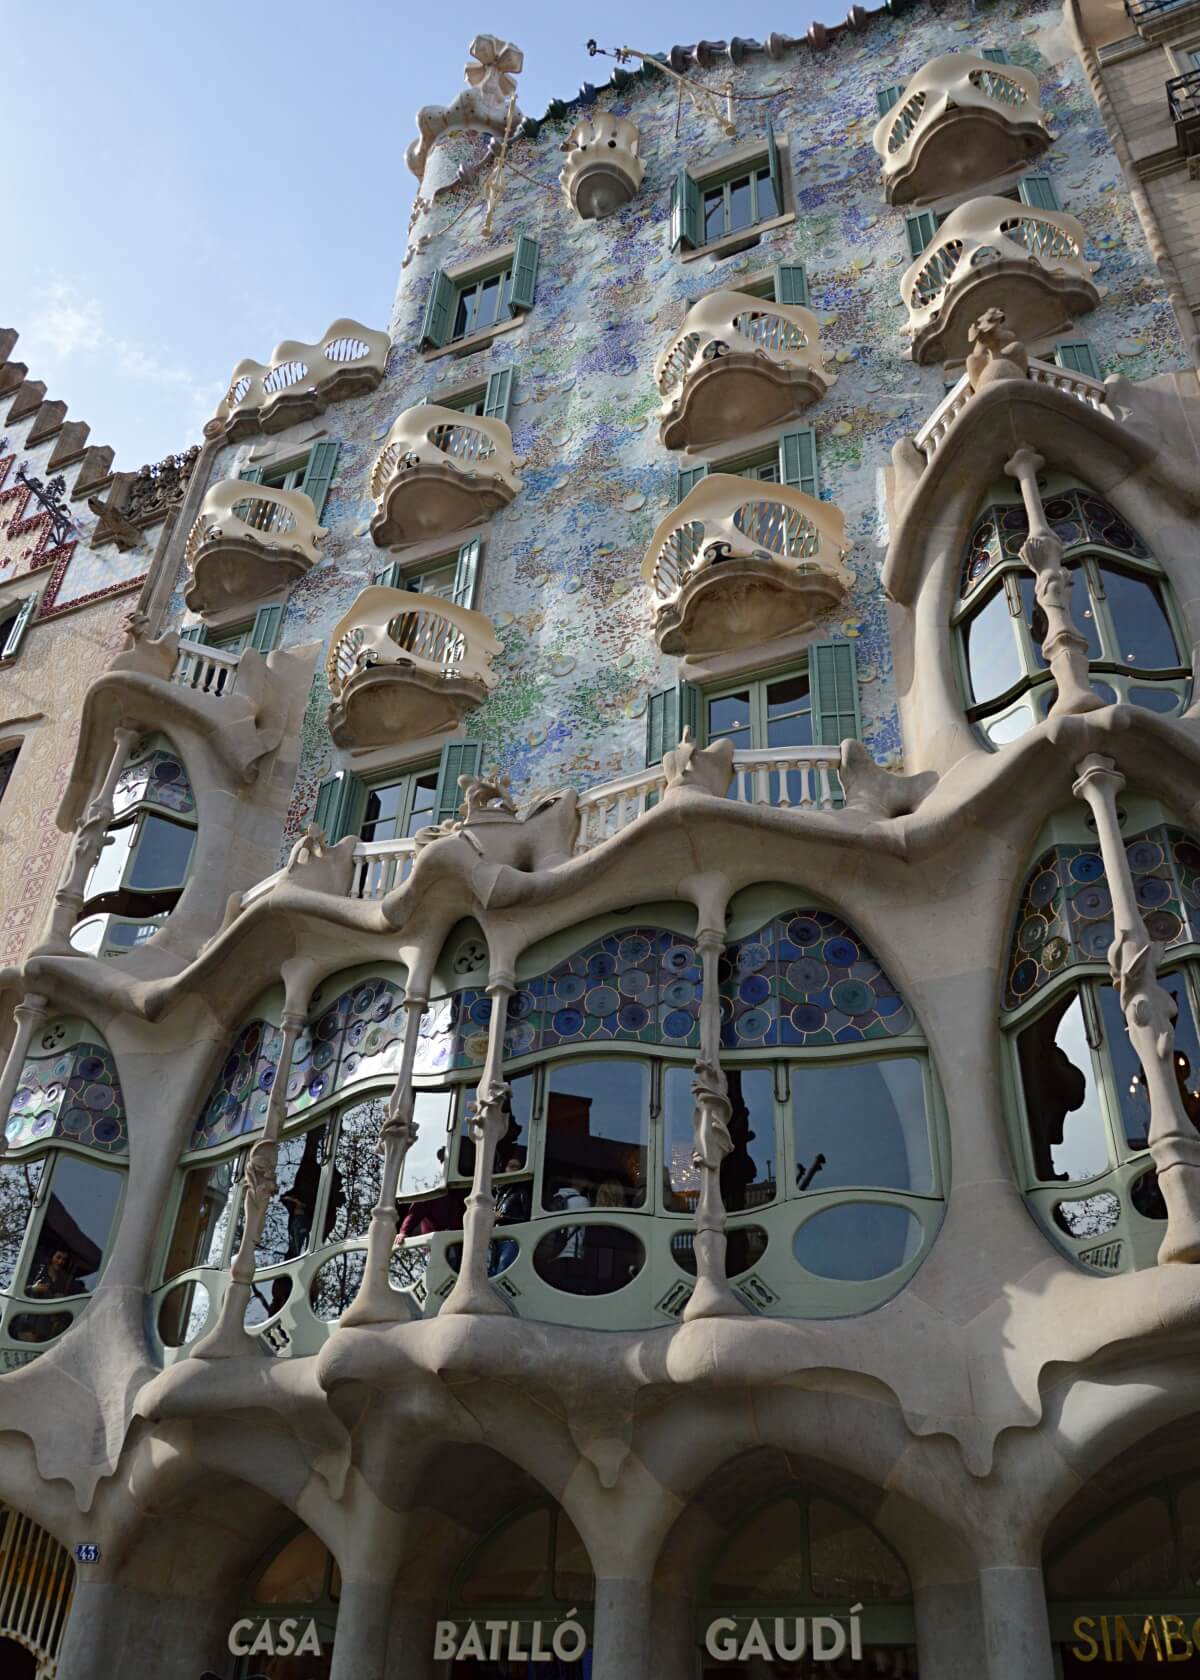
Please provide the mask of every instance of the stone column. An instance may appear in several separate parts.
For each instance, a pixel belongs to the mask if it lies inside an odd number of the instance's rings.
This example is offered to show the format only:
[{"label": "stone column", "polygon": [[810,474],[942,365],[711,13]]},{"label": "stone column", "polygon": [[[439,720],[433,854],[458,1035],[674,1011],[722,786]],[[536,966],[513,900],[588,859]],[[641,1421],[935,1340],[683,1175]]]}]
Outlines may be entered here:
[{"label": "stone column", "polygon": [[1129,1037],[1145,1075],[1150,1108],[1149,1147],[1168,1214],[1166,1232],[1158,1254],[1159,1263],[1200,1261],[1200,1136],[1185,1111],[1176,1073],[1174,1036],[1175,1002],[1157,980],[1157,965],[1163,948],[1152,943],[1139,910],[1115,801],[1126,783],[1111,759],[1093,753],[1079,763],[1073,792],[1088,804],[1094,816],[1114,911],[1114,939],[1108,954],[1110,972],[1125,1018]]},{"label": "stone column", "polygon": [[961,1680],[964,1675],[990,1673],[985,1667],[985,1642],[978,1581],[972,1580],[914,1585],[914,1607],[919,1665],[921,1680]]},{"label": "stone column", "polygon": [[697,940],[702,962],[702,996],[700,1016],[700,1052],[694,1070],[693,1094],[694,1164],[700,1176],[700,1191],[696,1211],[694,1249],[698,1280],[682,1316],[686,1320],[714,1316],[746,1315],[749,1309],[737,1298],[726,1278],[726,1216],[720,1182],[720,1166],[733,1147],[729,1129],[731,1109],[726,1080],[720,1066],[720,1009],[717,966],[725,944],[723,930],[702,927]]},{"label": "stone column", "polygon": [[[979,1586],[988,1680],[1056,1680],[1043,1576],[1040,1567],[1012,1566],[985,1567],[980,1571]],[[970,1670],[961,1664],[954,1670],[956,1677]]]},{"label": "stone column", "polygon": [[655,1680],[659,1673],[653,1630],[651,1581],[641,1579],[597,1579],[595,1583],[592,1680]]},{"label": "stone column", "polygon": [[44,943],[38,949],[43,951],[71,951],[69,936],[81,912],[87,880],[103,849],[107,831],[113,819],[115,787],[133,743],[141,732],[123,724],[114,731],[114,750],[101,786],[89,805],[85,816],[77,828],[74,841],[55,898]]},{"label": "stone column", "polygon": [[198,1680],[206,1671],[225,1676],[234,1661],[227,1648],[228,1631],[238,1613],[223,1599],[190,1599],[129,1588],[116,1583],[77,1579],[56,1669],[57,1680],[110,1680],[115,1675],[161,1680]]},{"label": "stone column", "polygon": [[[389,1630],[392,1614],[393,1585],[389,1582],[347,1580],[343,1578],[330,1676],[330,1680],[384,1680],[389,1671],[388,1658]],[[410,1671],[406,1662],[393,1670],[408,1675]]]},{"label": "stone column", "polygon": [[357,1296],[341,1317],[342,1326],[407,1321],[420,1315],[409,1295],[392,1287],[389,1277],[389,1263],[398,1225],[397,1190],[406,1157],[419,1132],[414,1119],[415,1095],[412,1076],[427,998],[406,993],[405,1006],[407,1015],[401,1064],[389,1102],[388,1112],[381,1129],[378,1148],[383,1157],[379,1196],[370,1218],[364,1274]]},{"label": "stone column", "polygon": [[473,1183],[466,1207],[460,1274],[440,1310],[441,1314],[511,1314],[511,1306],[490,1284],[487,1271],[489,1247],[495,1227],[495,1200],[493,1190],[494,1153],[511,1119],[511,1087],[503,1080],[503,1044],[508,1002],[515,989],[515,980],[512,974],[493,974],[486,989],[492,1002],[487,1053],[481,1074],[471,1128],[476,1147]]},{"label": "stone column", "polygon": [[[388,1649],[389,1665],[388,1678],[403,1676],[403,1680],[441,1680],[444,1665],[433,1660],[435,1617],[433,1604],[396,1598],[393,1590],[391,1604]],[[347,1680],[357,1680],[357,1675],[348,1675]]]},{"label": "stone column", "polygon": [[7,1122],[33,1034],[46,1021],[48,1013],[48,1000],[43,994],[26,993],[14,1010],[16,1029],[0,1078],[0,1158],[8,1151]]},{"label": "stone column", "polygon": [[1105,702],[1090,688],[1087,639],[1074,625],[1070,602],[1074,578],[1062,563],[1063,545],[1046,520],[1036,476],[1045,464],[1044,459],[1030,448],[1021,445],[1006,464],[1005,472],[1018,479],[1029,523],[1029,535],[1020,553],[1035,577],[1035,597],[1047,620],[1047,631],[1041,646],[1057,686],[1057,696],[1048,715],[1078,714],[1103,707]]}]

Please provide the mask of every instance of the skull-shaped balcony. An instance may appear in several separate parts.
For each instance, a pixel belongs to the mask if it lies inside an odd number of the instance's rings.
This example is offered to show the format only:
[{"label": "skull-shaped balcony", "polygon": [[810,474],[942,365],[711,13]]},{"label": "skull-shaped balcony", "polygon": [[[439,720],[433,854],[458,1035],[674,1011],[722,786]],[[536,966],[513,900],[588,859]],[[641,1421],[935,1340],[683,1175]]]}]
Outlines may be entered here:
[{"label": "skull-shaped balcony", "polygon": [[759,484],[734,474],[713,474],[701,479],[655,531],[643,564],[643,578],[653,591],[655,637],[664,654],[697,656],[731,651],[808,629],[846,597],[853,580],[845,565],[844,518],[840,509],[786,486]]},{"label": "skull-shaped balcony", "polygon": [[488,617],[438,597],[374,585],[363,590],[333,631],[325,670],[332,697],[328,720],[333,741],[341,747],[365,748],[404,742],[455,727],[465,715],[480,705],[499,681],[490,664],[501,648]]},{"label": "skull-shaped balcony", "polygon": [[631,200],[642,183],[646,169],[639,156],[640,136],[636,125],[627,119],[607,113],[596,113],[580,119],[562,146],[567,158],[558,178],[571,206],[582,219],[600,219],[613,213]]},{"label": "skull-shaped balcony", "polygon": [[1101,297],[1084,256],[1085,233],[1081,223],[1068,214],[1031,208],[1002,197],[984,197],[968,201],[946,217],[932,241],[901,278],[901,293],[908,310],[913,360],[921,364],[966,356],[969,349],[969,326],[988,309],[1000,308],[1014,337],[1029,344],[1064,329],[1073,320],[1096,307]]},{"label": "skull-shaped balcony", "polygon": [[390,547],[448,535],[481,522],[509,504],[522,486],[509,428],[502,420],[470,415],[429,403],[405,411],[393,424],[371,473],[371,492],[377,506],[370,530],[377,545]]},{"label": "skull-shaped balcony", "polygon": [[720,290],[699,300],[688,312],[682,328],[657,361],[654,375],[664,403],[659,413],[663,446],[672,449],[699,448],[719,444],[792,418],[824,395],[836,378],[824,368],[817,319],[804,307],[776,303],[733,290]]},{"label": "skull-shaped balcony", "polygon": [[247,605],[290,585],[307,574],[318,561],[317,541],[327,533],[319,526],[312,501],[302,492],[249,484],[239,480],[221,480],[209,488],[188,537],[184,553],[189,574],[184,596],[189,610],[205,615]]},{"label": "skull-shaped balcony", "polygon": [[993,63],[970,52],[936,57],[915,74],[874,130],[873,144],[882,161],[883,186],[889,203],[925,203],[949,193],[971,189],[1022,166],[1045,151],[1051,141],[1041,111],[1037,76],[1022,67]]}]

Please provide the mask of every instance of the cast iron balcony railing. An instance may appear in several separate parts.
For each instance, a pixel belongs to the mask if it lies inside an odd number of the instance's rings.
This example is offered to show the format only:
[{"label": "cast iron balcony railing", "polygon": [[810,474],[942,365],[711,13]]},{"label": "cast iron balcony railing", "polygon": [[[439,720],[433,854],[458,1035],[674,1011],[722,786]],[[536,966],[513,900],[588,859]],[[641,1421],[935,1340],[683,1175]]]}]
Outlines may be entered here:
[{"label": "cast iron balcony railing", "polygon": [[658,358],[653,373],[664,403],[659,412],[662,443],[669,449],[716,445],[789,419],[822,397],[837,378],[824,367],[818,321],[810,311],[800,306],[779,304],[733,290],[721,290],[700,299],[687,313],[682,328]]},{"label": "cast iron balcony railing", "polygon": [[247,358],[236,364],[226,394],[205,429],[207,435],[236,439],[257,431],[270,432],[280,430],[323,411],[329,402],[372,391],[382,380],[391,343],[389,336],[346,317],[333,322],[321,341],[314,344],[286,340],[275,349],[269,366]]},{"label": "cast iron balcony railing", "polygon": [[654,594],[654,631],[661,651],[671,654],[718,653],[761,643],[808,628],[846,596],[853,580],[845,565],[844,518],[840,509],[784,485],[761,484],[734,474],[712,474],[700,480],[655,531],[643,562],[642,575]]},{"label": "cast iron balcony railing", "polygon": [[611,214],[633,198],[644,179],[645,167],[639,156],[640,135],[636,125],[627,119],[605,112],[598,112],[581,118],[561,148],[568,156],[559,176],[560,185],[573,208],[582,219],[599,219]]},{"label": "cast iron balcony railing", "polygon": [[1125,10],[1141,35],[1148,40],[1157,41],[1187,28],[1200,17],[1200,0],[1125,0]]},{"label": "cast iron balcony railing", "polygon": [[1041,110],[1037,77],[1030,71],[1014,65],[998,65],[973,53],[949,54],[931,60],[911,78],[894,106],[879,120],[872,141],[880,157],[887,201],[897,204],[929,200],[990,181],[1042,154],[1051,142]]},{"label": "cast iron balcony railing", "polygon": [[925,363],[965,356],[970,348],[969,326],[991,307],[1002,310],[1012,335],[1026,343],[1041,339],[1096,307],[1101,297],[1084,254],[1086,236],[1082,225],[1071,215],[1028,207],[1002,197],[981,197],[961,205],[946,218],[928,246],[901,277],[901,294],[908,308],[914,362]]},{"label": "cast iron balcony railing", "polygon": [[502,420],[465,414],[434,404],[423,404],[403,412],[395,421],[372,470],[370,486],[377,510],[370,524],[375,543],[388,547],[447,535],[478,523],[510,503],[522,486],[508,426]]},{"label": "cast iron balcony railing", "polygon": [[332,632],[325,671],[332,696],[328,727],[336,744],[347,747],[366,747],[403,742],[455,727],[468,712],[479,706],[499,681],[490,664],[501,648],[491,623],[484,615],[440,598],[376,585],[363,590]]},{"label": "cast iron balcony railing", "polygon": [[1182,153],[1187,158],[1200,158],[1200,67],[1168,81],[1166,89],[1170,114],[1176,128],[1177,139]]},{"label": "cast iron balcony railing", "polygon": [[318,524],[313,503],[304,492],[248,484],[240,480],[221,480],[208,489],[187,541],[184,553],[189,575],[184,597],[190,611],[212,613],[249,604],[305,576],[318,560],[317,541],[326,534]]}]

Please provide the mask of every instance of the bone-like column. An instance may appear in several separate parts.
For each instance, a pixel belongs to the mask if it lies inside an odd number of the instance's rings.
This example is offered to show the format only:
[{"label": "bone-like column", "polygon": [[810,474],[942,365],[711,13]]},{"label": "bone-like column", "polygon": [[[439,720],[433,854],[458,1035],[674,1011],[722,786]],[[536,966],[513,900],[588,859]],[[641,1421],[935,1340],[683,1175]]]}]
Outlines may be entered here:
[{"label": "bone-like column", "polygon": [[731,1288],[726,1277],[726,1216],[720,1182],[720,1166],[733,1147],[729,1129],[731,1105],[727,1092],[727,1082],[720,1066],[720,1011],[718,967],[724,948],[724,932],[710,928],[700,930],[697,941],[702,963],[702,996],[700,1014],[700,1052],[694,1068],[693,1097],[694,1165],[699,1175],[700,1191],[696,1210],[694,1248],[698,1280],[682,1316],[685,1320],[715,1316],[745,1315],[748,1310]]},{"label": "bone-like column", "polygon": [[503,1043],[508,1003],[516,987],[512,974],[493,974],[486,989],[492,1002],[487,1050],[477,1092],[471,1128],[476,1147],[472,1190],[467,1200],[460,1271],[454,1287],[441,1308],[441,1314],[510,1314],[512,1308],[489,1282],[487,1269],[489,1249],[495,1226],[496,1210],[493,1183],[495,1150],[511,1120],[511,1086],[503,1079]]},{"label": "bone-like column", "polygon": [[1200,1136],[1186,1113],[1176,1073],[1174,1034],[1176,1003],[1157,980],[1157,966],[1162,948],[1151,941],[1139,909],[1115,802],[1126,781],[1111,759],[1093,753],[1079,762],[1073,792],[1088,804],[1094,816],[1114,912],[1114,939],[1108,954],[1110,972],[1121,1003],[1131,1043],[1142,1065],[1150,1107],[1148,1142],[1168,1214],[1166,1232],[1158,1254],[1159,1263],[1200,1261]]},{"label": "bone-like column", "polygon": [[70,951],[69,937],[82,909],[88,877],[101,855],[107,831],[114,817],[115,787],[139,730],[121,725],[114,732],[114,750],[102,783],[78,827],[60,883],[56,891],[43,950]]},{"label": "bone-like column", "polygon": [[1078,714],[1100,708],[1106,703],[1090,688],[1087,639],[1074,625],[1070,602],[1073,580],[1070,570],[1062,564],[1063,545],[1046,520],[1036,475],[1045,465],[1044,459],[1028,446],[1020,446],[1006,464],[1004,471],[1018,480],[1028,520],[1029,535],[1019,553],[1035,577],[1035,598],[1046,618],[1047,630],[1041,646],[1057,686],[1057,695],[1048,715]]},{"label": "bone-like column", "polygon": [[48,999],[40,994],[27,992],[14,1010],[16,1029],[0,1078],[0,1158],[8,1151],[7,1123],[33,1033],[45,1022],[48,1012]]},{"label": "bone-like column", "polygon": [[380,1133],[378,1148],[383,1157],[379,1197],[372,1211],[368,1232],[365,1271],[356,1298],[341,1316],[342,1326],[409,1320],[419,1315],[411,1296],[392,1287],[389,1277],[389,1264],[398,1225],[397,1192],[406,1157],[418,1134],[412,1078],[427,998],[409,993],[405,998],[406,1022],[401,1064]]}]

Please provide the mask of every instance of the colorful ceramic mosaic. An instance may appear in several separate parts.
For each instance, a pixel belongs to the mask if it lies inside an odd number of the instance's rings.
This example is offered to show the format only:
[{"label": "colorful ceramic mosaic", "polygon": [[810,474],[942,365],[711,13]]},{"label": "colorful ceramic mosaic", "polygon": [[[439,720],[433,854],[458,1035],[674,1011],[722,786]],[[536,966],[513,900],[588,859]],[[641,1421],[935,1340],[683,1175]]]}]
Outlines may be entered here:
[{"label": "colorful ceramic mosaic", "polygon": [[730,1050],[788,1046],[811,1048],[893,1038],[914,1031],[914,1015],[869,949],[839,916],[825,910],[800,909],[776,918],[757,931],[729,946],[720,966],[722,1045]]},{"label": "colorful ceramic mosaic", "polygon": [[[1095,545],[1111,551],[1145,560],[1154,558],[1137,533],[1101,498],[1083,490],[1072,490],[1048,498],[1044,504],[1046,519],[1064,545],[1065,553]],[[1029,533],[1028,518],[1022,503],[990,506],[972,531],[960,589],[964,597],[995,566],[1005,561],[1023,564],[1019,552]]]},{"label": "colorful ceramic mosaic", "polygon": [[[1011,950],[1004,1005],[1011,1009],[1025,1001],[1066,968],[1083,963],[1105,963],[1114,935],[1111,895],[1098,845],[1052,846],[1038,859],[1025,883]],[[1161,825],[1128,840],[1126,848],[1138,903],[1150,937],[1166,947],[1200,940],[1200,843],[1179,829]]]},{"label": "colorful ceramic mosaic", "polygon": [[[503,1051],[506,1059],[574,1044],[612,1042],[655,1044],[692,1048],[698,1044],[701,985],[701,962],[692,939],[659,929],[635,927],[604,936],[536,978],[524,981],[509,1001]],[[485,993],[472,989],[456,994],[454,1067],[478,1066],[486,1054],[492,1003]]]},{"label": "colorful ceramic mosaic", "polygon": [[19,1149],[57,1139],[108,1155],[128,1154],[128,1137],[124,1102],[114,1060],[106,1046],[93,1042],[81,1042],[57,1055],[28,1059],[23,1067],[6,1126],[9,1149]]},{"label": "colorful ceramic mosaic", "polygon": [[136,805],[143,803],[155,805],[180,815],[195,816],[196,802],[181,760],[170,750],[156,749],[145,757],[126,767],[117,780],[113,798],[114,815],[119,815]]}]

